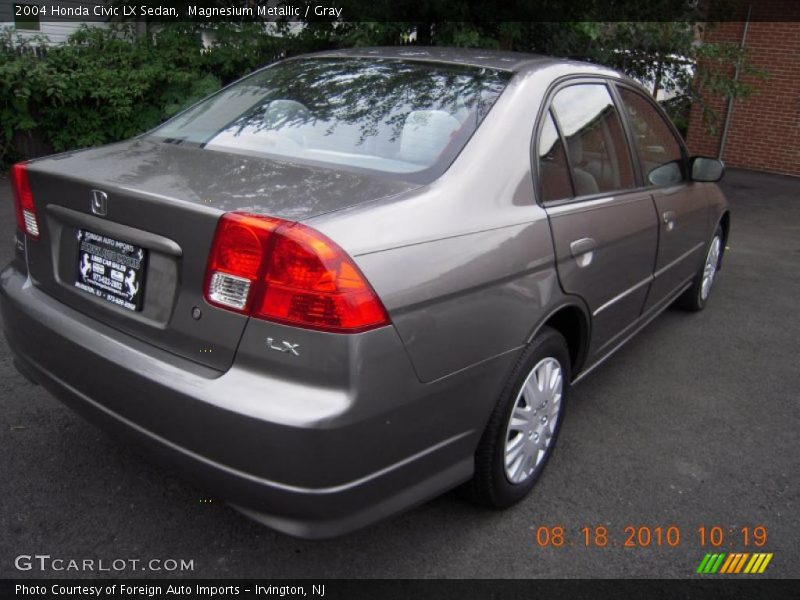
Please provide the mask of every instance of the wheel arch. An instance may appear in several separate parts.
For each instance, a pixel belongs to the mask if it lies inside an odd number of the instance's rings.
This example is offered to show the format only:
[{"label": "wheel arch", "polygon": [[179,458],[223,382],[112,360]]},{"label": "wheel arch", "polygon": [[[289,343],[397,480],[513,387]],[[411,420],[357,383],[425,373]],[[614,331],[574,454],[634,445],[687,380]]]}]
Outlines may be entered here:
[{"label": "wheel arch", "polygon": [[544,326],[554,328],[565,338],[570,353],[572,378],[580,371],[586,360],[590,337],[590,320],[586,308],[577,303],[570,302],[561,305],[553,310],[537,324],[527,342],[531,342]]}]

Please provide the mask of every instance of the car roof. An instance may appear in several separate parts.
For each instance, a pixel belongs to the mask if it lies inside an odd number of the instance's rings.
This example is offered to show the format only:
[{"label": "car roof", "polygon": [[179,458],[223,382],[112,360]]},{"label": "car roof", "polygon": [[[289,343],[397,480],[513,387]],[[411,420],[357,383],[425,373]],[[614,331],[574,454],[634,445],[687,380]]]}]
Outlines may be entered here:
[{"label": "car roof", "polygon": [[373,58],[399,59],[467,65],[518,72],[537,69],[552,64],[568,64],[577,66],[597,68],[597,65],[531,53],[464,48],[411,46],[400,46],[396,47],[368,47],[323,51],[302,55],[302,57]]}]

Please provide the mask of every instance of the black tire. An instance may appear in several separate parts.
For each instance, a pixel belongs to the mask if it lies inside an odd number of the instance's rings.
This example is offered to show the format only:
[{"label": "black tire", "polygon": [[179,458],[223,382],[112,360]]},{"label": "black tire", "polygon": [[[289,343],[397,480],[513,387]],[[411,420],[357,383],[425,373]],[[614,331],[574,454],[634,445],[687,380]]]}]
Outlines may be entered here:
[{"label": "black tire", "polygon": [[[480,504],[499,509],[509,507],[524,498],[530,491],[543,470],[555,446],[564,416],[564,406],[569,396],[571,373],[569,349],[563,336],[554,329],[545,326],[526,349],[514,368],[484,431],[475,455],[475,473],[465,490],[471,500]],[[508,426],[522,387],[535,367],[547,358],[553,358],[560,364],[562,379],[562,393],[556,420],[549,445],[531,473],[522,482],[512,483],[507,475],[504,462],[506,442],[509,438]]]},{"label": "black tire", "polygon": [[[716,267],[716,271],[720,270],[724,249],[724,235],[721,227],[717,227],[714,234],[705,251],[703,263],[692,282],[692,284],[676,301],[675,305],[684,310],[692,312],[697,312],[704,309],[708,301],[713,290],[713,279],[706,298],[703,297],[703,281],[706,262],[710,251],[716,239],[719,239],[720,247]],[[714,279],[717,276],[715,271]]]}]

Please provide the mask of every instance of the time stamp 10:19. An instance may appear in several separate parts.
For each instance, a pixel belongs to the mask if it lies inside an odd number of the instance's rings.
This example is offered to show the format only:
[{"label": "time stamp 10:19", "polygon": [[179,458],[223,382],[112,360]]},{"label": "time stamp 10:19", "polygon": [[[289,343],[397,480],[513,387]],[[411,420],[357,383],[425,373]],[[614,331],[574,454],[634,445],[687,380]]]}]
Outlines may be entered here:
[{"label": "time stamp 10:19", "polygon": [[603,525],[586,525],[576,530],[571,530],[560,525],[540,526],[534,530],[537,546],[554,548],[579,546],[603,548],[608,547],[636,548],[659,547],[669,547],[676,548],[686,544],[713,549],[730,546],[760,548],[766,545],[768,538],[767,528],[763,526],[724,527],[719,525],[703,526],[687,531],[676,525],[661,526],[629,525],[616,529]]}]

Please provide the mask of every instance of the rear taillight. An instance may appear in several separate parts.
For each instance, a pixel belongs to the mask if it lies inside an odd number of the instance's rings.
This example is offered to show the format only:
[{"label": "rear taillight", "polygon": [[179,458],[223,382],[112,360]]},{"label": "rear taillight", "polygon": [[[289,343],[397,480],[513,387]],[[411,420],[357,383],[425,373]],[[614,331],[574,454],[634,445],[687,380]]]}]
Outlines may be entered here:
[{"label": "rear taillight", "polygon": [[29,181],[26,163],[18,163],[13,165],[11,171],[12,193],[15,206],[17,224],[18,228],[29,236],[34,239],[38,239],[40,234],[38,220]]},{"label": "rear taillight", "polygon": [[264,267],[264,259],[272,245],[272,233],[285,222],[280,220],[238,213],[226,213],[219,221],[210,253],[205,286],[206,300],[212,304],[249,314],[253,298]]},{"label": "rear taillight", "polygon": [[220,219],[212,246],[206,277],[206,299],[209,303],[258,318],[330,332],[355,333],[386,325],[389,321],[385,309],[373,290],[352,260],[341,248],[321,233],[301,224],[268,217],[239,213],[227,213]]}]

